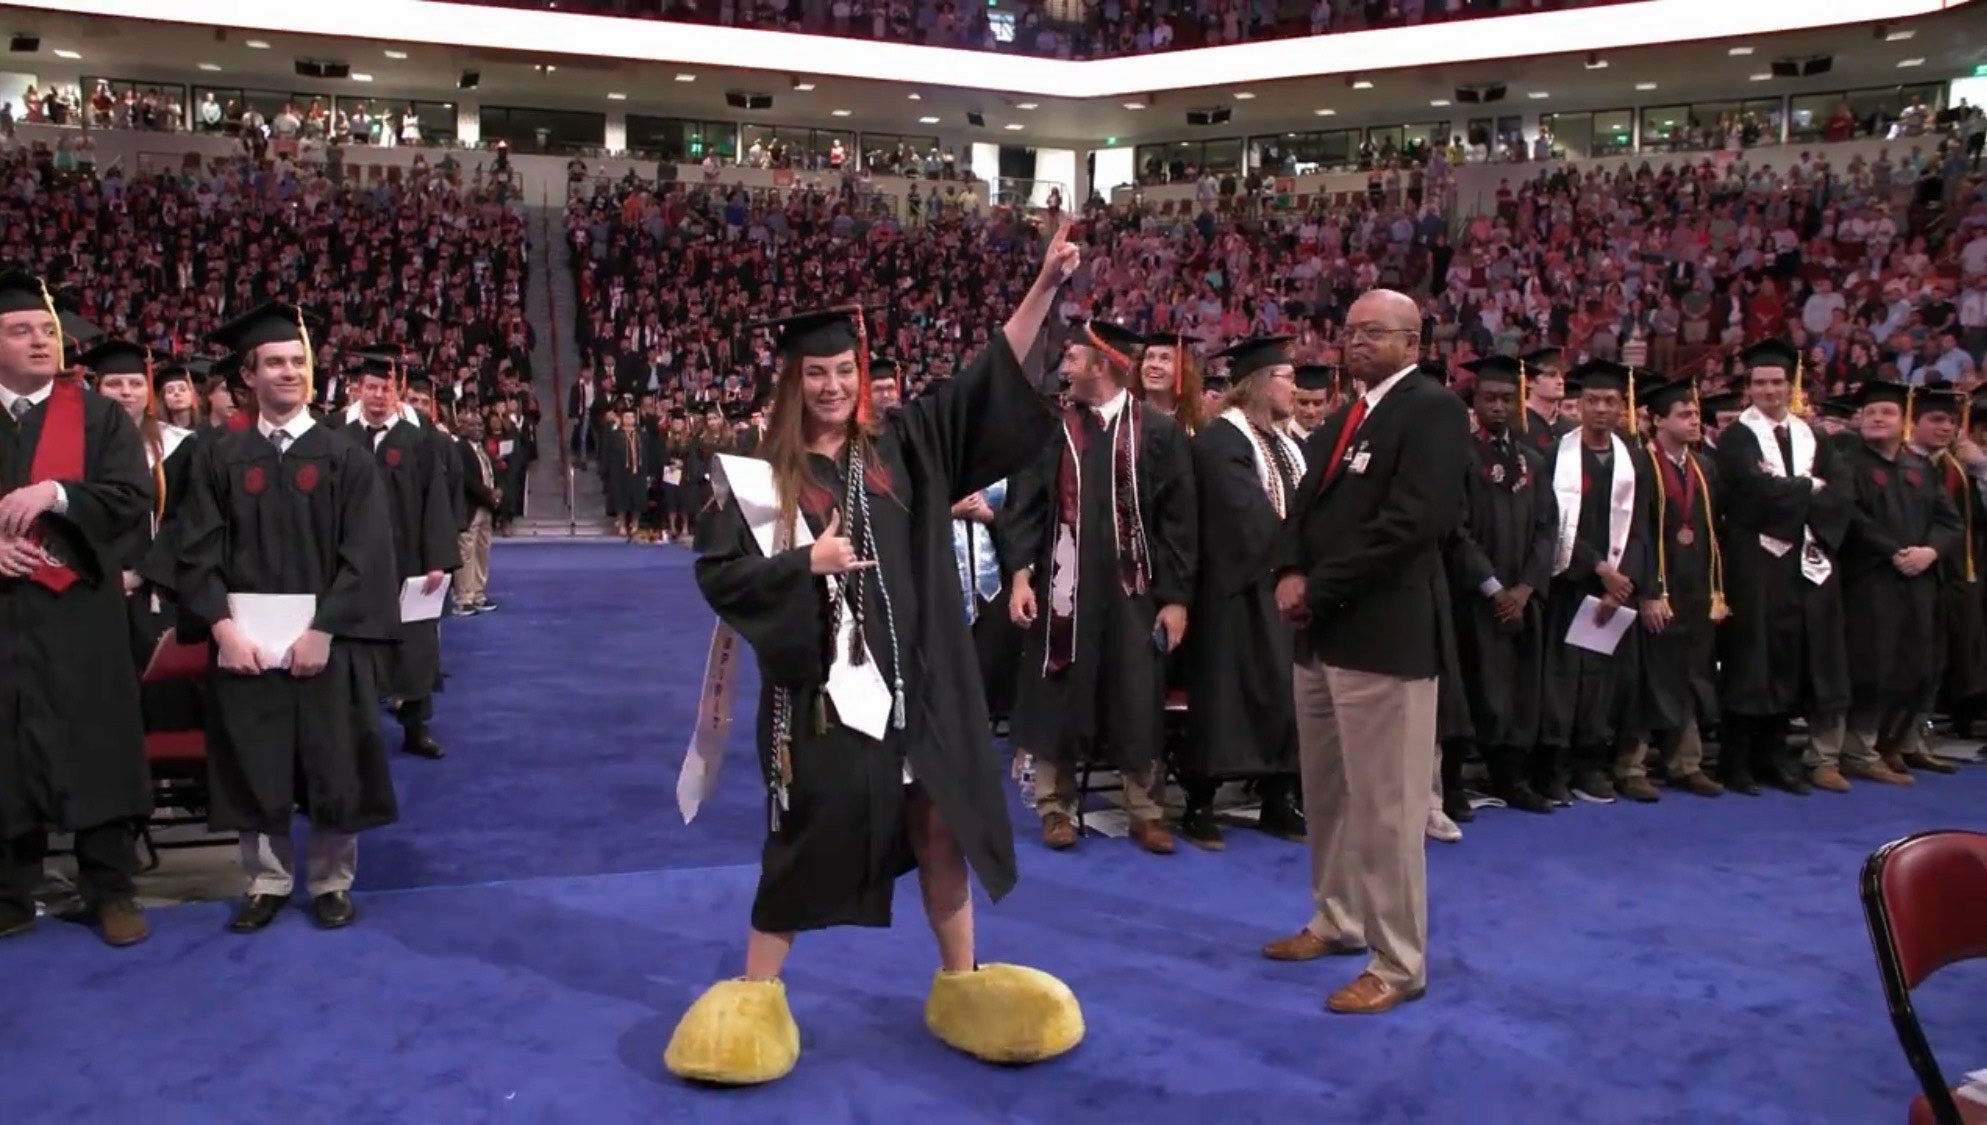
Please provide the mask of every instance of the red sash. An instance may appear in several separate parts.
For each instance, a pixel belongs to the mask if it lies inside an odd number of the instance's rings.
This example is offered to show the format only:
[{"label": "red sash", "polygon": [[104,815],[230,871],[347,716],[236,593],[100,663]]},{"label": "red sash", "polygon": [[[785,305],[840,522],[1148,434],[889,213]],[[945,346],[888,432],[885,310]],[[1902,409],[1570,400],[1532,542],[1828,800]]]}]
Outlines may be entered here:
[{"label": "red sash", "polygon": [[[52,481],[79,480],[84,476],[85,443],[84,410],[81,387],[71,380],[56,379],[44,404],[44,415],[30,471],[29,485]],[[76,575],[67,565],[55,564],[38,567],[28,578],[59,595],[76,582]],[[30,531],[29,540],[39,545],[43,541],[39,531]]]}]

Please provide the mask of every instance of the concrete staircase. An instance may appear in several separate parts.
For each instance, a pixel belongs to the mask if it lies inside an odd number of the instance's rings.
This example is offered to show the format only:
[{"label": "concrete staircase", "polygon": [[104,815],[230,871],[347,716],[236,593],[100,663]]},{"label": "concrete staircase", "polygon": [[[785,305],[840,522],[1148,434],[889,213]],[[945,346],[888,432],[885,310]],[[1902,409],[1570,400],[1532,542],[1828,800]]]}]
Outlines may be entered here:
[{"label": "concrete staircase", "polygon": [[511,540],[618,541],[606,512],[604,489],[597,472],[574,461],[569,468],[561,452],[569,446],[570,430],[561,431],[557,416],[564,404],[563,389],[554,385],[555,368],[569,382],[579,368],[579,353],[573,336],[578,299],[573,280],[562,208],[556,206],[531,206],[524,209],[534,248],[534,274],[526,295],[526,316],[536,335],[532,359],[533,389],[544,412],[539,435],[540,455],[528,476],[525,509],[512,528]]}]

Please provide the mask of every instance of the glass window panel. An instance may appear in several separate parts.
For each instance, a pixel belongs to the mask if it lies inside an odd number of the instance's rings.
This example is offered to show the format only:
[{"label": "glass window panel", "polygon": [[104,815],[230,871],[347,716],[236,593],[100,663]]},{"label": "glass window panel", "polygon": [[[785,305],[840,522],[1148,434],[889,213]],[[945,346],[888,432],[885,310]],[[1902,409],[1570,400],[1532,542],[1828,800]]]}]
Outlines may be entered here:
[{"label": "glass window panel", "polygon": [[1694,133],[1695,124],[1691,106],[1685,105],[1648,106],[1641,110],[1641,146],[1643,151],[1654,152],[1683,151],[1707,147],[1698,143]]},{"label": "glass window panel", "polygon": [[1402,149],[1404,131],[1402,126],[1371,127],[1367,132],[1367,139],[1374,156],[1383,159],[1399,153]]},{"label": "glass window panel", "polygon": [[922,171],[924,155],[940,145],[936,136],[886,134],[865,132],[861,136],[863,155],[863,166],[883,175],[900,175]]},{"label": "glass window panel", "polygon": [[1202,166],[1216,174],[1241,173],[1243,142],[1241,138],[1206,141],[1203,147]]},{"label": "glass window panel", "polygon": [[580,111],[554,110],[524,107],[485,106],[481,110],[481,135],[486,144],[503,140],[515,149],[549,153],[581,153],[600,149],[605,143],[606,114]]},{"label": "glass window panel", "polygon": [[1588,113],[1542,115],[1540,121],[1541,132],[1548,137],[1552,156],[1556,158],[1585,157],[1592,154],[1595,115]]},{"label": "glass window panel", "polygon": [[1403,151],[1418,158],[1426,154],[1430,147],[1447,146],[1451,125],[1445,121],[1432,122],[1411,123],[1402,127]]},{"label": "glass window panel", "polygon": [[[91,122],[98,127],[137,128],[171,132],[183,127],[186,117],[188,90],[185,85],[150,81],[138,81],[86,75],[79,85],[90,102]],[[99,87],[106,91],[112,102],[108,112],[103,114],[95,103]],[[128,94],[134,99],[127,105],[125,99]]]},{"label": "glass window panel", "polygon": [[1634,114],[1630,109],[1598,112],[1593,115],[1592,156],[1602,156],[1622,154],[1634,151]]}]

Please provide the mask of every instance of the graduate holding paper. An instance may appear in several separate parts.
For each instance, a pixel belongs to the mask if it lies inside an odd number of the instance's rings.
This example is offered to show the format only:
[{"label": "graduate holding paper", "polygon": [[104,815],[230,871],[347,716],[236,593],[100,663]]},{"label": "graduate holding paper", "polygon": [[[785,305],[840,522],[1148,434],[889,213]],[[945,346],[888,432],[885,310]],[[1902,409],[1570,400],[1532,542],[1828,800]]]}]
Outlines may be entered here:
[{"label": "graduate holding paper", "polygon": [[[222,327],[212,338],[235,351],[257,407],[198,445],[180,515],[179,593],[185,610],[211,626],[217,661],[210,674],[208,741],[212,828],[239,833],[249,896],[229,924],[234,933],[256,932],[271,924],[289,902],[297,872],[290,835],[292,811],[300,806],[309,820],[306,879],[317,925],[336,929],[356,918],[349,894],[356,870],[356,833],[394,822],[398,812],[378,723],[384,648],[399,636],[398,577],[389,502],[371,455],[311,417],[312,360],[305,314],[293,306],[273,301]],[[309,613],[289,619],[300,603]]]},{"label": "graduate holding paper", "polygon": [[915,867],[940,960],[925,1009],[927,1027],[944,1043],[988,1062],[1028,1063],[1066,1052],[1082,1038],[1082,1017],[1068,988],[1046,972],[977,960],[969,871],[997,902],[1017,881],[1002,767],[994,752],[975,651],[962,608],[952,540],[952,505],[1020,469],[1055,437],[1055,421],[1020,366],[1079,252],[1059,233],[1031,290],[986,351],[941,386],[884,417],[869,399],[867,325],[859,308],[810,313],[775,322],[780,365],[760,460],[725,454],[712,466],[713,503],[699,518],[696,577],[720,621],[698,729],[678,795],[687,816],[708,791],[696,779],[713,777],[735,691],[723,654],[740,637],[757,660],[761,684],[755,721],[768,827],[741,977],[717,982],[688,1008],[663,1058],[672,1074],[700,1081],[741,1086],[780,1079],[797,1062],[800,1042],[780,975],[798,932],[837,926],[889,926],[895,880]]}]

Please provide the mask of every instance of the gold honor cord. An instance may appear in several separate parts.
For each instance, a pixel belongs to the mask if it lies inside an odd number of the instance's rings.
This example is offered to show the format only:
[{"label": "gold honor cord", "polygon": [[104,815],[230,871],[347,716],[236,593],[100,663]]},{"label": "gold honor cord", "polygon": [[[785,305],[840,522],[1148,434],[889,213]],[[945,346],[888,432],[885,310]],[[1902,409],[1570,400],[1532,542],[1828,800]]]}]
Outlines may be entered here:
[{"label": "gold honor cord", "polygon": [[[1684,470],[1690,474],[1703,501],[1711,564],[1710,583],[1711,587],[1710,612],[1714,621],[1725,617],[1729,609],[1725,600],[1722,550],[1718,539],[1714,504],[1706,477],[1696,458],[1686,449]],[[1668,497],[1665,475],[1662,470],[1662,451],[1652,443],[1646,447],[1654,461],[1655,479],[1658,496],[1658,521],[1656,527],[1658,566],[1658,584],[1663,604],[1670,609],[1667,568],[1667,519]]]}]

